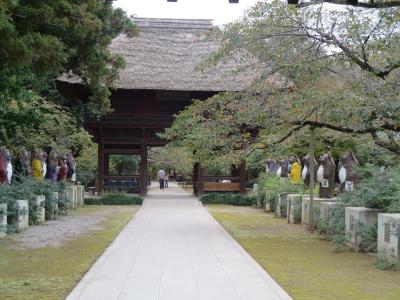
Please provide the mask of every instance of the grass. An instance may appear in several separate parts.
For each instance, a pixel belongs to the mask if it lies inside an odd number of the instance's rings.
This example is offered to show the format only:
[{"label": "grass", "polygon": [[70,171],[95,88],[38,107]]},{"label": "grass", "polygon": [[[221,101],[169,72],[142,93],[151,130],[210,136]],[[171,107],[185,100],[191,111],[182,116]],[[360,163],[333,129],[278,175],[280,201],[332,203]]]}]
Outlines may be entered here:
[{"label": "grass", "polygon": [[330,243],[319,236],[305,233],[301,225],[288,225],[285,219],[279,219],[254,208],[244,207],[237,207],[222,205],[209,205],[208,208],[210,212],[260,265],[295,299],[322,299],[326,300],[335,299],[343,300],[348,299],[386,299],[400,299],[400,272],[378,270],[373,268],[374,258],[367,254],[358,254],[347,251],[336,253],[332,252],[332,247]]},{"label": "grass", "polygon": [[[68,241],[59,248],[49,247],[34,249],[26,249],[18,250],[10,249],[12,241],[8,240],[4,240],[0,241],[0,299],[64,299],[80,279],[122,229],[135,213],[139,207],[134,206],[130,206],[125,209],[111,214],[101,224],[103,229],[84,234],[73,240]],[[72,213],[81,214],[88,214],[100,211],[108,208],[104,206],[89,206]]]}]

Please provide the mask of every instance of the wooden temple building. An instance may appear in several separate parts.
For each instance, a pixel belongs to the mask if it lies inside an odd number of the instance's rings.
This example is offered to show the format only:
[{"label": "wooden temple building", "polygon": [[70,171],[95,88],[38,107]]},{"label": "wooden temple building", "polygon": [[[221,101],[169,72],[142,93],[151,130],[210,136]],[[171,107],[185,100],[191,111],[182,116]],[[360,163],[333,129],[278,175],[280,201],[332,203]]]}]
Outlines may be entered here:
[{"label": "wooden temple building", "polygon": [[[98,165],[97,190],[100,194],[108,183],[118,181],[133,182],[137,183],[140,194],[145,194],[147,189],[147,147],[162,146],[167,143],[156,135],[172,124],[173,116],[190,104],[193,99],[204,100],[219,92],[230,91],[243,91],[254,79],[254,71],[241,72],[239,76],[235,71],[242,67],[243,61],[232,59],[218,65],[203,73],[196,67],[217,48],[218,44],[207,39],[206,36],[213,28],[211,20],[149,19],[139,18],[135,20],[139,28],[139,36],[132,38],[122,35],[116,38],[111,45],[111,51],[122,56],[126,62],[126,68],[121,71],[110,99],[113,112],[99,120],[86,119],[84,127],[93,137],[93,141],[98,144]],[[241,163],[240,167],[233,167],[231,176],[225,178],[231,183],[217,184],[220,178],[203,176],[203,170],[199,164],[194,165],[194,194],[201,194],[205,191],[215,191],[223,189],[245,192],[245,164]],[[109,157],[113,154],[140,154],[140,171],[138,175],[118,176],[109,174]],[[65,75],[57,80],[56,84],[60,92],[69,99],[85,101],[88,96],[79,78]]]}]

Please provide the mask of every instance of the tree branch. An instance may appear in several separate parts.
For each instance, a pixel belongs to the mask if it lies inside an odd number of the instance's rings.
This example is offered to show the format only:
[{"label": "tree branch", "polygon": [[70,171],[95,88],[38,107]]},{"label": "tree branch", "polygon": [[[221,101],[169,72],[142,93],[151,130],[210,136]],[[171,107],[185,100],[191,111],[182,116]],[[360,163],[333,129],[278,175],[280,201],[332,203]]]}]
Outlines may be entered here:
[{"label": "tree branch", "polygon": [[317,5],[325,3],[329,3],[339,5],[343,5],[359,7],[367,8],[372,9],[383,8],[396,7],[400,7],[400,1],[395,0],[391,1],[377,2],[367,2],[369,3],[362,2],[350,3],[349,4],[347,0],[314,0],[316,1],[304,2],[300,3],[295,6],[299,8],[309,7],[307,6]]}]

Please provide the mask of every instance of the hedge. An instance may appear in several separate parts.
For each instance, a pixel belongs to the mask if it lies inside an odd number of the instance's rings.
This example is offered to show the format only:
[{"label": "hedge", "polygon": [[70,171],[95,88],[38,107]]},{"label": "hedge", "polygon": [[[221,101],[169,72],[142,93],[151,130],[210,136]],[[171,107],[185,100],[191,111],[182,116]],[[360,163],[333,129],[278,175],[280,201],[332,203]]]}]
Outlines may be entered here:
[{"label": "hedge", "polygon": [[111,194],[106,194],[105,196],[98,198],[85,198],[84,202],[86,206],[87,205],[142,205],[143,201],[143,198],[136,196],[132,196],[122,193],[109,193]]},{"label": "hedge", "polygon": [[247,196],[236,194],[223,194],[214,193],[210,194],[207,194],[200,197],[200,201],[204,204],[223,204],[239,206],[251,206],[256,204],[256,197],[254,196]]}]

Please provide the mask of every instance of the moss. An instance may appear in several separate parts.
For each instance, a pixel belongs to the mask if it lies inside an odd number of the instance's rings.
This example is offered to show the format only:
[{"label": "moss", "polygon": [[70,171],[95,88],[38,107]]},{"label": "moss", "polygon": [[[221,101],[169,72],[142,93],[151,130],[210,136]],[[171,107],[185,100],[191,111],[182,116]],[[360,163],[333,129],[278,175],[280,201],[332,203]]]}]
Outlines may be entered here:
[{"label": "moss", "polygon": [[[132,217],[138,208],[131,206],[122,211],[118,211],[110,215],[102,224],[102,229],[82,235],[75,239],[67,242],[62,246],[57,248],[53,247],[17,250],[11,249],[10,240],[0,242],[0,298],[5,299],[64,299],[82,277]],[[107,207],[92,206],[89,208],[83,208],[77,214],[91,213],[100,210],[107,209]]]},{"label": "moss", "polygon": [[345,251],[338,253],[333,253],[329,242],[320,238],[320,236],[307,234],[301,225],[289,225],[286,221],[252,208],[225,206],[216,206],[212,205],[207,207],[212,214],[248,252],[294,299],[382,299],[399,299],[400,291],[400,272],[386,271],[377,270],[373,268],[374,258],[366,254],[357,254]]}]

